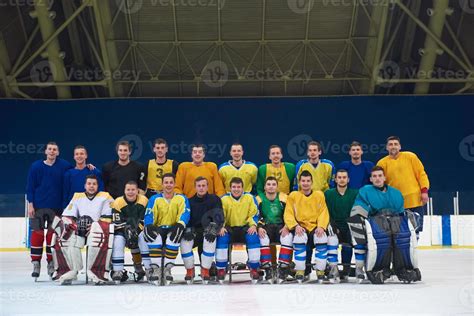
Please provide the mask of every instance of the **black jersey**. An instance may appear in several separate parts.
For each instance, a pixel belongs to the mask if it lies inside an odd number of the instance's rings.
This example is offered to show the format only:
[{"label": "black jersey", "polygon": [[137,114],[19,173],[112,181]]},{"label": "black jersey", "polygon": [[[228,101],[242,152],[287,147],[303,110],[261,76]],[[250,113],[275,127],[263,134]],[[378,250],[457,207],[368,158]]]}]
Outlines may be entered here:
[{"label": "black jersey", "polygon": [[202,197],[198,197],[196,193],[194,196],[189,199],[191,214],[190,221],[187,226],[197,228],[206,227],[210,222],[214,222],[221,226],[223,225],[224,221],[224,217],[221,200],[219,197],[213,194],[207,194]]},{"label": "black jersey", "polygon": [[140,189],[145,190],[146,188],[146,176],[145,167],[139,163],[135,161],[130,161],[127,165],[123,166],[118,163],[118,161],[112,161],[107,163],[103,166],[102,173],[105,191],[107,191],[114,199],[120,196],[124,195],[124,191],[125,185],[128,181],[133,181],[137,182]]}]

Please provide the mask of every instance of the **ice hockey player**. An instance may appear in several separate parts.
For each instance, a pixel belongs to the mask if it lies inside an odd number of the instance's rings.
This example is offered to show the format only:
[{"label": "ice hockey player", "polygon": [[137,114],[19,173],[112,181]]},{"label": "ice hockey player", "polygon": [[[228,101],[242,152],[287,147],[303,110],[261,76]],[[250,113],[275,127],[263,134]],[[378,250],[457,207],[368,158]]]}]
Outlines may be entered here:
[{"label": "ice hockey player", "polygon": [[[353,252],[351,234],[347,222],[356,197],[358,193],[358,190],[349,188],[348,185],[351,181],[346,170],[341,169],[337,171],[335,180],[336,184],[336,188],[328,190],[324,192],[325,196],[326,204],[328,208],[330,216],[330,221],[332,229],[337,235],[339,241],[342,247],[341,254],[343,269],[340,277],[342,281],[346,282],[348,279],[351,266],[352,254]],[[332,249],[328,249],[328,262],[333,259],[337,261],[337,255],[338,245],[330,245]],[[333,253],[334,250],[335,254],[334,258],[329,255]]]},{"label": "ice hockey player", "polygon": [[208,182],[206,178],[202,177],[195,178],[195,186],[196,194],[189,199],[191,214],[190,221],[184,232],[181,242],[181,249],[183,262],[187,271],[185,278],[188,284],[192,284],[195,274],[193,248],[197,246],[201,265],[201,277],[205,285],[210,279],[210,271],[215,255],[217,234],[224,224],[224,217],[221,200],[218,196],[208,192]]},{"label": "ice hockey player", "polygon": [[171,271],[178,253],[182,235],[190,218],[190,211],[189,202],[185,195],[174,193],[175,181],[175,176],[171,173],[166,173],[162,177],[163,192],[153,195],[148,202],[144,220],[145,227],[142,233],[144,238],[148,245],[151,262],[151,267],[150,276],[147,280],[156,285],[160,285],[162,279],[168,286],[173,280]]},{"label": "ice hockey player", "polygon": [[111,224],[111,205],[113,201],[112,197],[106,192],[98,192],[98,178],[94,175],[86,175],[85,192],[81,193],[75,193],[67,208],[63,212],[61,221],[56,216],[53,226],[55,233],[53,240],[54,245],[53,250],[53,258],[57,274],[54,279],[58,279],[61,285],[71,284],[73,280],[76,280],[78,272],[83,269],[81,250],[87,242],[88,249],[87,268],[88,277],[96,284],[102,284],[109,281],[109,274],[110,258],[112,251],[112,247],[114,228]]},{"label": "ice hockey player", "polygon": [[221,284],[224,282],[226,271],[228,264],[228,248],[233,243],[245,243],[247,248],[248,258],[248,265],[250,272],[252,283],[256,283],[259,279],[260,244],[257,232],[258,212],[256,200],[252,194],[243,192],[243,182],[241,178],[236,177],[230,180],[231,192],[226,194],[221,198],[224,212],[225,222],[225,226],[221,229],[217,238],[216,260],[217,274],[218,279]]},{"label": "ice hockey player", "polygon": [[[325,201],[324,194],[320,191],[312,191],[312,176],[309,171],[305,170],[300,173],[299,180],[300,191],[291,192],[288,197],[284,213],[284,221],[286,228],[282,231],[281,240],[282,248],[293,248],[294,252],[295,268],[296,272],[295,277],[300,284],[307,277],[308,279],[311,271],[311,263],[316,271],[317,278],[320,283],[325,279],[325,271],[327,263],[328,242],[332,245],[338,245],[337,237],[334,234],[329,241],[326,231],[329,223],[329,213]],[[337,263],[330,263],[330,270],[328,279],[332,282],[338,278]],[[284,264],[281,262],[279,269],[279,282],[286,279],[288,272],[288,263]],[[311,258],[313,247],[315,248],[315,254],[313,262]]]},{"label": "ice hockey player", "polygon": [[348,221],[353,240],[356,259],[356,277],[360,283],[364,278],[364,266],[368,279],[375,284],[381,284],[394,273],[399,280],[408,283],[421,280],[421,274],[417,266],[416,248],[416,221],[412,213],[403,209],[404,201],[400,191],[385,184],[385,177],[383,167],[375,166],[372,170],[370,179],[373,185],[366,185],[360,189],[351,212],[351,216]]},{"label": "ice hockey player", "polygon": [[[145,274],[142,264],[142,259],[146,268],[150,268],[150,263],[148,247],[142,236],[139,241],[139,234],[143,231],[144,223],[143,221],[148,200],[144,195],[139,194],[138,185],[135,181],[128,181],[125,186],[124,195],[116,199],[112,206],[112,219],[115,226],[114,231],[114,237],[112,257],[112,264],[113,268],[112,275],[112,280],[117,284],[127,279],[126,273],[124,276],[124,248],[128,247],[131,252],[136,276],[135,281],[139,281],[144,278]],[[140,252],[144,254],[142,258]]]},{"label": "ice hockey player", "polygon": [[[256,198],[257,200],[260,217],[258,224],[258,231],[261,248],[261,253],[260,258],[261,268],[265,270],[265,280],[273,284],[274,273],[272,267],[272,256],[270,247],[270,243],[280,243],[280,235],[284,229],[283,214],[286,205],[287,195],[278,191],[278,180],[274,177],[268,177],[265,181],[263,194],[259,194]],[[280,251],[280,261],[284,258],[288,259],[292,253],[292,249],[288,248],[282,247]]]}]

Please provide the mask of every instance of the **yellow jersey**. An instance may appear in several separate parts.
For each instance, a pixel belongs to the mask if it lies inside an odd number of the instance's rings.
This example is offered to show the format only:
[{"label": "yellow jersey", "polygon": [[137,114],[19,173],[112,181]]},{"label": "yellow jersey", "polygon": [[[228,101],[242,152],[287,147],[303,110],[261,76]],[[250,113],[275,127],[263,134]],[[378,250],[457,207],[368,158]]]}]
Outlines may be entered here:
[{"label": "yellow jersey", "polygon": [[244,192],[251,192],[253,187],[257,181],[257,177],[258,169],[254,163],[246,161],[238,168],[233,165],[231,160],[219,166],[218,171],[227,192],[230,192],[230,182],[232,178],[237,177],[242,178],[244,185]]},{"label": "yellow jersey", "polygon": [[167,173],[171,173],[176,174],[178,167],[178,162],[173,160],[168,159],[162,164],[158,164],[155,159],[151,159],[148,163],[147,168],[147,177],[146,175],[147,183],[147,190],[152,190],[156,192],[162,192],[162,179],[163,175]]},{"label": "yellow jersey", "polygon": [[334,187],[335,168],[333,164],[330,160],[325,159],[321,159],[316,166],[315,166],[306,159],[299,161],[296,167],[296,173],[294,183],[294,189],[295,191],[299,189],[298,184],[299,176],[302,171],[306,170],[310,172],[312,176],[312,191],[325,191],[331,187]]},{"label": "yellow jersey", "polygon": [[241,197],[237,199],[233,197],[231,193],[227,193],[221,198],[225,221],[225,226],[233,227],[246,225],[251,226],[256,226],[258,221],[258,210],[257,203],[255,198],[252,194],[248,193],[243,193]]},{"label": "yellow jersey", "polygon": [[320,191],[313,191],[308,197],[302,192],[298,191],[294,191],[289,194],[287,199],[284,214],[284,221],[289,230],[293,230],[298,224],[309,232],[312,232],[316,227],[320,227],[326,229],[329,223],[329,212],[325,202],[325,195]]},{"label": "yellow jersey", "polygon": [[158,226],[170,227],[180,222],[183,226],[186,226],[190,218],[190,208],[188,199],[183,194],[176,194],[169,200],[165,198],[163,193],[158,193],[151,197],[148,202],[145,214],[144,222],[145,226],[151,224]]}]

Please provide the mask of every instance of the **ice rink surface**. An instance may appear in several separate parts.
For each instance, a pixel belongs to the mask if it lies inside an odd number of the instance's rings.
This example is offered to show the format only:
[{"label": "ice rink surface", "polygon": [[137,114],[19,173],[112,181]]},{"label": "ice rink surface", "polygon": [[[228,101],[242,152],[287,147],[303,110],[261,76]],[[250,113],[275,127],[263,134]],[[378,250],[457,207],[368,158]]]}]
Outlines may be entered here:
[{"label": "ice rink surface", "polygon": [[[414,284],[404,284],[390,282],[383,285],[355,284],[353,280],[347,284],[285,284],[279,285],[259,284],[253,285],[249,282],[220,285],[216,284],[200,285],[173,284],[165,287],[152,286],[146,283],[130,283],[118,285],[95,286],[91,284],[85,285],[85,275],[81,274],[78,281],[70,286],[61,286],[47,279],[44,261],[39,281],[35,283],[30,276],[32,268],[27,252],[0,252],[0,261],[1,315],[32,314],[72,315],[77,314],[97,315],[112,314],[116,315],[151,314],[157,315],[170,314],[230,314],[234,315],[289,314],[328,314],[332,315],[347,314],[462,315],[474,315],[474,249],[433,249],[419,251],[419,262],[423,280]],[[185,268],[175,267],[173,273],[176,280],[183,280]],[[234,261],[244,260],[244,251],[236,251]],[[249,280],[248,274],[236,276],[235,280]]]}]

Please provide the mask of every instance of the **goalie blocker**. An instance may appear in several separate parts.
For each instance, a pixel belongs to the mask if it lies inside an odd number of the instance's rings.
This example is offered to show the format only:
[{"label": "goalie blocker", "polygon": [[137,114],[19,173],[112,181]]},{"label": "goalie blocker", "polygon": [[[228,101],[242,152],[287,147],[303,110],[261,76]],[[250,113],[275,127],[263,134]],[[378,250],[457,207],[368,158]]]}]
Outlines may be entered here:
[{"label": "goalie blocker", "polygon": [[394,273],[400,281],[407,283],[421,281],[421,273],[418,268],[416,247],[417,243],[416,232],[416,222],[414,222],[410,210],[404,213],[400,214],[394,214],[390,212],[379,212],[377,215],[367,218],[357,215],[350,217],[348,221],[356,251],[356,260],[365,260],[365,268],[367,276],[371,283],[376,284],[381,284]]},{"label": "goalie blocker", "polygon": [[86,235],[88,248],[87,255],[87,269],[88,277],[96,284],[101,284],[109,281],[109,271],[113,240],[114,226],[107,222],[101,220],[93,222],[91,218],[87,216],[82,216],[76,223],[73,219],[66,217],[62,220],[56,216],[53,222],[53,228],[55,232],[53,238],[53,259],[56,272],[54,279],[59,281],[61,285],[71,284],[73,280],[77,280],[77,274],[83,267],[81,250],[86,243]]}]

